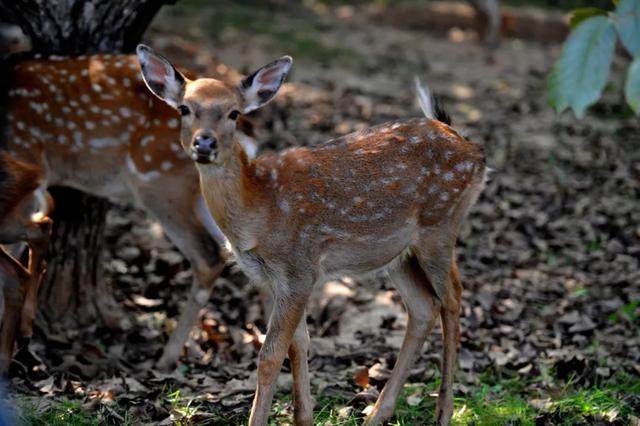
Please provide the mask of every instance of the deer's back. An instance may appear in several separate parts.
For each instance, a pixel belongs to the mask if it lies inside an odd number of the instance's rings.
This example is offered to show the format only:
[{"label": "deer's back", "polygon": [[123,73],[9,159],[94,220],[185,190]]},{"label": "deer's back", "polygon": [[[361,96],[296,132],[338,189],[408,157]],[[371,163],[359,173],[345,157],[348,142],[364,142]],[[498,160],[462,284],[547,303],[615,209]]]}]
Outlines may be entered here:
[{"label": "deer's back", "polygon": [[179,144],[179,125],[178,114],[168,106],[148,93],[141,78],[139,66],[134,55],[96,55],[74,58],[21,61],[14,66],[14,86],[8,93],[8,107],[9,113],[7,147],[23,160],[41,164],[44,160],[50,173],[49,184],[64,184],[117,200],[129,199],[128,190],[124,187],[122,173],[128,173],[149,180],[176,167],[190,166]]},{"label": "deer's back", "polygon": [[[484,157],[480,146],[461,137],[445,124],[430,119],[411,119],[391,122],[333,140],[317,148],[293,148],[282,153],[260,157],[253,162],[251,168],[256,184],[255,191],[267,192],[273,196],[268,202],[271,207],[271,214],[264,229],[287,237],[287,241],[274,240],[270,251],[292,244],[314,251],[318,256],[324,251],[335,258],[336,269],[358,262],[348,253],[369,251],[374,254],[371,259],[360,259],[362,266],[355,269],[369,270],[386,257],[392,259],[409,244],[417,228],[435,226],[446,221],[454,212],[467,187],[478,181],[485,169]],[[375,247],[384,247],[376,253]]]},{"label": "deer's back", "polygon": [[[278,155],[266,156],[256,161],[254,171],[272,190],[279,210],[277,214],[284,218],[302,217],[328,225],[349,224],[351,228],[372,227],[387,224],[387,218],[419,217],[422,224],[435,223],[456,200],[477,174],[484,172],[484,157],[480,146],[461,137],[446,125],[434,120],[424,119],[411,119],[387,123],[370,129],[333,140],[318,148],[293,148]],[[426,212],[421,217],[418,212]]]}]

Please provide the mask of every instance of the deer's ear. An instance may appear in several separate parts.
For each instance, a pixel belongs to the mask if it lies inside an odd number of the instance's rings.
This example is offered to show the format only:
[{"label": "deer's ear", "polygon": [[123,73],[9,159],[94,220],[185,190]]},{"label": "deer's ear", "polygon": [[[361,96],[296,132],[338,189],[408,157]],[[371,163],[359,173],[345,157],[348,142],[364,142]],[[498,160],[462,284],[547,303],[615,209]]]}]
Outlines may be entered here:
[{"label": "deer's ear", "polygon": [[141,44],[137,47],[136,51],[141,67],[143,79],[151,92],[171,106],[177,108],[182,101],[186,84],[186,79],[167,59],[155,53],[152,49],[147,46]]},{"label": "deer's ear", "polygon": [[243,101],[243,113],[248,113],[262,106],[270,101],[281,87],[291,67],[292,62],[292,58],[288,56],[284,56],[260,68],[248,77],[241,81],[238,87],[239,92]]}]

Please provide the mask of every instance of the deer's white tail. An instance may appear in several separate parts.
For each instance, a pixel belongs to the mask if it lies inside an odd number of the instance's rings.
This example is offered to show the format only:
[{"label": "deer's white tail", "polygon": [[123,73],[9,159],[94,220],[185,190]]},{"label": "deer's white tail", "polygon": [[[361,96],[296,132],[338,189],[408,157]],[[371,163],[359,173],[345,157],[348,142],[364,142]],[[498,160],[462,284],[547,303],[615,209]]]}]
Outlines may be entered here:
[{"label": "deer's white tail", "polygon": [[437,120],[449,125],[451,125],[451,120],[449,116],[445,111],[436,97],[431,92],[427,86],[422,84],[419,77],[415,76],[415,83],[416,93],[420,107],[427,118]]},{"label": "deer's white tail", "polygon": [[431,93],[427,86],[423,85],[417,75],[415,78],[415,88],[420,107],[427,118],[433,119],[435,118],[434,113]]}]

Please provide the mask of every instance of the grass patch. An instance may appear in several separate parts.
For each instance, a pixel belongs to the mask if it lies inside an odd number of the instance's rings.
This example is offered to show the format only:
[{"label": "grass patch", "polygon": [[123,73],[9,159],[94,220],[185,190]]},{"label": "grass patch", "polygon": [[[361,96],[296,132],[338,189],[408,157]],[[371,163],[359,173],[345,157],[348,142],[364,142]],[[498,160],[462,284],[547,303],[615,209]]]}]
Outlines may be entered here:
[{"label": "grass patch", "polygon": [[46,410],[41,410],[33,403],[19,404],[20,413],[18,420],[20,425],[29,426],[96,426],[100,424],[97,414],[89,412],[83,409],[79,402],[67,400],[65,399],[58,403],[53,403]]},{"label": "grass patch", "polygon": [[[503,425],[533,426],[537,424],[572,425],[606,424],[615,420],[627,419],[629,415],[638,415],[627,399],[630,395],[640,395],[640,378],[623,376],[611,383],[585,388],[576,388],[570,383],[566,383],[560,388],[547,391],[539,381],[524,381],[519,377],[495,379],[488,374],[482,374],[480,385],[473,388],[468,396],[455,398],[452,425],[496,426]],[[393,426],[434,425],[436,383],[428,384],[411,384],[406,386],[396,408],[394,417],[388,425]],[[364,406],[345,399],[320,399],[315,411],[315,425],[331,425],[350,426],[360,425],[365,416],[362,412]],[[274,407],[270,425],[275,426],[290,421],[290,405],[280,400]]]},{"label": "grass patch", "polygon": [[501,425],[503,424],[534,425],[535,413],[535,408],[519,395],[513,394],[506,388],[499,385],[489,386],[483,385],[475,392],[467,398],[456,398],[454,412],[453,423],[459,425],[464,425],[473,424],[478,426]]},{"label": "grass patch", "polygon": [[[538,424],[553,424],[559,426],[602,424],[625,424],[631,415],[638,416],[640,405],[640,377],[620,375],[614,380],[592,386],[579,388],[572,383],[556,383],[551,387],[546,387],[541,379],[525,380],[518,376],[502,377],[487,373],[479,375],[479,384],[471,388],[468,395],[455,398],[452,425],[496,426],[505,425],[531,426]],[[186,396],[179,390],[164,389],[158,397],[158,402],[170,410],[174,425],[182,426],[203,425],[235,426],[247,423],[249,413],[233,414],[225,413],[220,405],[203,402],[192,396]],[[92,426],[101,424],[108,415],[101,407],[95,412],[85,411],[77,401],[63,400],[43,410],[33,404],[21,404],[20,424],[32,426]],[[410,384],[405,387],[389,426],[434,425],[437,383],[432,382],[428,384]],[[355,426],[363,423],[365,404],[343,397],[325,397],[314,395],[319,398],[315,410],[315,425]],[[280,395],[273,404],[269,426],[292,424],[292,408],[289,395]],[[150,421],[125,417],[125,421],[117,424],[131,425]]]}]

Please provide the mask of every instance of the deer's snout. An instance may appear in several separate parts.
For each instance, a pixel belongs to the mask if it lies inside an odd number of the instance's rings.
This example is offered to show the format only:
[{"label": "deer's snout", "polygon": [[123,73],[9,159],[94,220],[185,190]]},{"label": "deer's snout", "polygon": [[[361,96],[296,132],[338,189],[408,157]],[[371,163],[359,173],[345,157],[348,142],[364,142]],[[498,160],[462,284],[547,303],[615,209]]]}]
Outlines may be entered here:
[{"label": "deer's snout", "polygon": [[217,141],[214,135],[209,132],[204,131],[202,132],[198,132],[193,139],[191,149],[191,156],[194,161],[205,164],[214,161],[217,155]]}]

